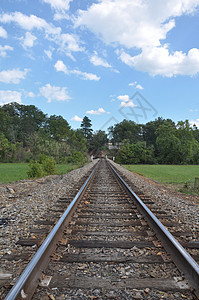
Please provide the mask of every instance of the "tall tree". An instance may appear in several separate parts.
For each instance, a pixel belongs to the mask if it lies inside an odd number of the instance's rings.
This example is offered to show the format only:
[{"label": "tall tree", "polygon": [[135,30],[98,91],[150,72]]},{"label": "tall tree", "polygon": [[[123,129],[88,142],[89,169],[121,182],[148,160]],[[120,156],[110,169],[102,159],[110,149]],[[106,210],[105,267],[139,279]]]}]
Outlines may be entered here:
[{"label": "tall tree", "polygon": [[41,127],[42,129],[44,125],[46,120],[46,116],[43,112],[33,105],[20,105],[19,109],[20,123],[20,133],[19,135],[21,142],[22,140],[25,146],[27,145],[27,140],[30,140],[32,136],[34,141],[35,133],[36,135]]},{"label": "tall tree", "polygon": [[158,154],[159,160],[160,163],[171,164],[177,164],[182,162],[181,155],[181,144],[180,140],[176,135],[176,129],[171,126],[172,125],[166,124],[161,124],[157,130],[157,137],[156,142],[157,148],[159,152]]},{"label": "tall tree", "polygon": [[77,151],[86,152],[87,150],[87,142],[81,129],[76,129],[78,130],[71,130],[70,132],[70,136],[68,141],[70,146],[70,150],[71,154],[75,153]]},{"label": "tall tree", "polygon": [[82,132],[83,132],[85,137],[87,141],[91,141],[90,140],[92,136],[93,131],[91,127],[92,127],[91,121],[86,115],[83,119],[83,120],[81,124]]},{"label": "tall tree", "polygon": [[193,128],[193,134],[195,139],[199,142],[199,129],[194,123]]},{"label": "tall tree", "polygon": [[4,133],[6,137],[14,142],[23,142],[26,147],[27,143],[27,140],[33,133],[37,131],[43,126],[46,119],[46,115],[43,112],[33,105],[24,105],[17,103],[13,103],[7,104],[2,107],[2,108],[4,112],[4,119],[6,115],[7,130],[4,129]]},{"label": "tall tree", "polygon": [[143,133],[143,138],[145,142],[146,140],[147,145],[154,145],[155,147],[157,135],[157,131],[160,125],[166,124],[171,125],[174,129],[175,127],[175,123],[170,119],[164,119],[160,117],[158,117],[158,119],[149,122],[144,125],[142,125]]},{"label": "tall tree", "polygon": [[188,120],[178,122],[177,127],[177,137],[180,139],[181,143],[181,149],[182,161],[185,163],[193,163],[198,160],[197,157],[199,149],[199,144],[197,140],[195,139],[194,135],[194,131],[192,127],[190,125]]},{"label": "tall tree", "polygon": [[55,139],[56,141],[60,141],[65,140],[68,138],[70,131],[70,127],[67,121],[61,116],[52,115],[47,121],[45,126],[51,137]]},{"label": "tall tree", "polygon": [[141,131],[141,126],[133,121],[124,119],[123,121],[109,128],[109,134],[111,138],[111,139],[114,144],[122,142],[123,140],[127,140],[131,143],[135,143],[142,140]]},{"label": "tall tree", "polygon": [[6,125],[5,127],[5,123],[1,122],[3,123],[1,128],[3,129],[4,127],[4,134],[10,141],[14,142],[21,141],[19,137],[20,133],[20,116],[19,112],[20,104],[13,102],[14,103],[6,104],[2,107],[2,109],[4,112],[6,117],[5,122],[6,120]]}]

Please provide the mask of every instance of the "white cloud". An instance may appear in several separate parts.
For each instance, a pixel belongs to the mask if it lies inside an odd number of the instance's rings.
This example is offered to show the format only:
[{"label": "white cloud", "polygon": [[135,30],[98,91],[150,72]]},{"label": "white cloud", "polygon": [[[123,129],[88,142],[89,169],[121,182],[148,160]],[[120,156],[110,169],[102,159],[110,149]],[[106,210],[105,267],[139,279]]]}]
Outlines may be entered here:
[{"label": "white cloud", "polygon": [[136,107],[136,106],[133,102],[129,97],[128,95],[121,95],[116,98],[121,101],[121,105],[119,106],[124,107]]},{"label": "white cloud", "polygon": [[141,90],[145,89],[139,84],[137,84],[136,87],[137,89]]},{"label": "white cloud", "polygon": [[38,96],[36,95],[32,92],[30,90],[30,92],[23,89],[21,89],[21,93],[22,92],[24,97],[29,98],[34,98]]},{"label": "white cloud", "polygon": [[131,101],[125,102],[122,101],[121,103],[121,107],[132,107],[133,108],[137,106],[132,102],[134,101],[129,100]]},{"label": "white cloud", "polygon": [[137,82],[137,81],[130,83],[129,82],[129,86],[134,86],[138,83]]},{"label": "white cloud", "polygon": [[58,21],[60,20],[67,19],[68,21],[69,17],[66,13],[67,10],[69,10],[70,2],[73,0],[43,0],[44,3],[50,4],[52,10],[56,11],[55,12],[54,16],[54,20]]},{"label": "white cloud", "polygon": [[6,30],[2,27],[0,25],[0,37],[5,38],[7,38],[7,34]]},{"label": "white cloud", "polygon": [[6,57],[7,55],[7,51],[13,51],[13,48],[7,45],[3,46],[0,45],[0,56],[2,57]]},{"label": "white cloud", "polygon": [[195,120],[192,120],[189,122],[192,127],[194,124],[198,127],[196,128],[199,128],[199,118]]},{"label": "white cloud", "polygon": [[130,0],[103,0],[98,3],[95,3],[89,7],[87,11],[80,11],[76,22],[76,26],[85,26],[101,38],[102,38],[105,43],[109,44],[114,43],[118,43],[127,47],[128,48],[136,47],[140,48],[146,45],[153,45],[155,46],[160,45],[160,40],[165,39],[167,32],[175,26],[174,20],[167,20],[177,14],[172,7],[180,0],[169,0],[166,5],[165,2],[152,0],[148,1],[138,0],[134,1]]},{"label": "white cloud", "polygon": [[129,86],[133,86],[138,89],[141,90],[145,89],[141,86],[141,85],[137,83],[137,81],[134,82],[130,83],[129,82]]},{"label": "white cloud", "polygon": [[94,54],[90,59],[90,61],[93,65],[98,66],[102,66],[107,68],[111,68],[111,66],[108,62],[101,58],[96,54]]},{"label": "white cloud", "polygon": [[120,57],[123,62],[136,69],[143,72],[147,72],[152,75],[159,75],[171,77],[177,75],[193,75],[199,73],[198,56],[198,49],[190,49],[187,54],[180,51],[170,52],[167,45],[163,42],[166,38],[168,33],[175,27],[175,18],[184,15],[193,14],[199,6],[199,0],[165,0],[167,1],[147,0],[103,0],[94,3],[85,11],[80,10],[77,18],[75,22],[75,27],[84,26],[89,29],[107,44],[120,45],[129,49],[135,48],[140,50],[140,55],[132,56],[123,51],[120,53]]},{"label": "white cloud", "polygon": [[16,102],[20,104],[22,103],[21,99],[21,95],[22,96],[20,92],[8,90],[0,90],[0,105],[2,105],[7,104],[12,102]]},{"label": "white cloud", "polygon": [[100,76],[99,78],[97,75],[90,73],[84,72],[77,70],[68,70],[66,66],[63,62],[64,61],[58,60],[54,66],[56,70],[57,71],[61,71],[65,73],[66,74],[74,74],[79,76],[84,80],[92,80],[96,81],[100,80]]},{"label": "white cloud", "polygon": [[64,61],[58,60],[54,66],[57,72],[61,71],[65,73],[66,74],[68,74],[69,73],[67,68],[65,64],[62,62]]},{"label": "white cloud", "polygon": [[128,95],[121,95],[117,97],[117,99],[122,101],[126,102],[130,101],[130,99]]},{"label": "white cloud", "polygon": [[57,28],[52,25],[47,23],[45,20],[34,15],[26,16],[28,15],[23,14],[20,12],[15,12],[13,13],[6,13],[1,15],[0,17],[1,17],[0,21],[3,23],[9,23],[13,22],[17,24],[23,29],[29,31],[36,29],[40,30],[45,29],[46,33],[49,34],[60,34],[61,30],[59,27]]},{"label": "white cloud", "polygon": [[109,95],[110,99],[111,98],[110,102],[115,102],[116,101],[115,97],[117,96],[113,94]]},{"label": "white cloud", "polygon": [[47,98],[47,99],[49,103],[53,101],[53,100],[58,101],[67,101],[72,98],[68,95],[67,90],[67,88],[66,87],[62,87],[52,86],[50,84],[46,84],[46,85],[40,88],[40,93],[43,97]]},{"label": "white cloud", "polygon": [[73,70],[71,71],[70,72],[70,73],[78,75],[84,80],[99,81],[101,77],[97,76],[96,74],[84,72],[77,70]]},{"label": "white cloud", "polygon": [[37,39],[37,38],[29,32],[26,32],[24,39],[23,37],[22,45],[24,48],[24,49],[33,47],[35,39],[36,41]]},{"label": "white cloud", "polygon": [[83,119],[76,115],[70,119],[73,121],[82,122],[83,120]]},{"label": "white cloud", "polygon": [[68,14],[65,13],[67,12],[62,11],[64,12],[58,11],[54,14],[54,20],[57,21],[64,20],[62,19],[70,20],[70,18]]},{"label": "white cloud", "polygon": [[57,42],[60,46],[60,50],[62,50],[64,52],[79,52],[84,51],[84,48],[79,46],[79,39],[76,35],[68,34],[69,33],[65,34],[66,33],[62,34],[61,33],[58,37],[57,35]]},{"label": "white cloud", "polygon": [[174,18],[183,14],[193,13],[199,4],[199,0],[173,0],[161,1],[153,0],[149,1],[145,0],[138,0],[134,1],[130,0],[101,0],[100,2],[92,4],[87,11],[80,10],[75,25],[78,26],[85,26],[101,38],[106,44],[114,43],[118,43],[129,48],[135,47],[140,48],[147,45],[160,46],[160,40],[166,39],[166,35],[175,25]]},{"label": "white cloud", "polygon": [[69,8],[69,3],[73,0],[43,0],[44,3],[47,3],[51,5],[51,8],[57,11],[68,10]]},{"label": "white cloud", "polygon": [[36,95],[32,92],[28,92],[27,96],[31,98],[34,98],[35,96]]},{"label": "white cloud", "polygon": [[106,112],[103,108],[99,108],[98,110],[92,110],[86,111],[87,114],[98,115],[104,114],[105,113],[110,114],[110,112]]},{"label": "white cloud", "polygon": [[[56,27],[52,24],[48,23],[43,19],[33,15],[28,16],[19,12],[13,12],[15,13],[5,14],[0,15],[0,21],[3,23],[9,23],[13,22],[15,23],[23,29],[30,32],[31,31],[35,29],[39,30],[43,30],[45,34],[44,38],[55,43],[59,46],[59,50],[65,53],[69,56],[71,52],[85,51],[83,47],[79,46],[79,40],[77,36],[72,34],[63,34],[61,29],[60,27]],[[29,46],[30,44],[30,36],[29,38]]]},{"label": "white cloud", "polygon": [[160,75],[170,77],[177,75],[196,75],[199,71],[199,49],[194,48],[190,50],[187,55],[181,51],[175,51],[174,53],[170,54],[168,49],[165,47],[149,47],[144,49],[140,54],[135,56],[131,56],[124,51],[122,51],[120,57],[123,62],[130,66],[135,68],[140,71],[147,72],[153,76]]},{"label": "white cloud", "polygon": [[116,73],[119,74],[121,72],[119,70],[112,68],[111,70]]},{"label": "white cloud", "polygon": [[0,82],[6,83],[10,83],[19,84],[22,79],[25,79],[26,75],[29,70],[28,69],[24,69],[24,71],[23,71],[19,69],[14,69],[10,70],[4,70],[0,72]]}]

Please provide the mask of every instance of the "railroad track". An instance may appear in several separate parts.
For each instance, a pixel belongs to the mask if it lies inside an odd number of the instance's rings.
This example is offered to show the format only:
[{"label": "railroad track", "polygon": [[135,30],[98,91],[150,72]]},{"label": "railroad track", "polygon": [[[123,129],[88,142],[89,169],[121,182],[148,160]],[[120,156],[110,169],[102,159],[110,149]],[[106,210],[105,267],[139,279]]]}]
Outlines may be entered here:
[{"label": "railroad track", "polygon": [[[129,187],[106,160],[101,159],[76,196],[69,205],[62,216],[7,296],[6,300],[21,299],[142,299],[158,299],[162,298],[173,299],[179,298],[196,299],[199,295],[199,266],[162,224],[172,229],[172,223],[162,209],[156,206],[151,199],[143,195],[139,198]],[[183,244],[188,249],[194,247],[188,243]],[[153,205],[153,210],[157,217],[147,208]],[[194,258],[198,261],[198,252]],[[162,223],[157,218],[161,219]]]}]

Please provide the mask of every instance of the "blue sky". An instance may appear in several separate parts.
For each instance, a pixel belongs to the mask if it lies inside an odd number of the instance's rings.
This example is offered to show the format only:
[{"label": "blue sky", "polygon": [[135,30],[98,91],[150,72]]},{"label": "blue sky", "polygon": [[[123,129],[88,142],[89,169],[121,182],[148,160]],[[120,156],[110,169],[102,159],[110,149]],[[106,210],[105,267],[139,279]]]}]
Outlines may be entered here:
[{"label": "blue sky", "polygon": [[199,0],[101,0],[97,1],[85,0],[1,0],[0,11],[0,106],[14,101],[26,105],[34,105],[49,115],[61,115],[68,121],[72,128],[79,128],[82,119],[86,114],[91,120],[94,130],[106,129],[115,123],[121,121],[125,118],[141,123],[145,123],[158,117],[169,118],[176,121],[188,119],[192,123],[199,125],[199,40],[198,36],[199,22]]}]

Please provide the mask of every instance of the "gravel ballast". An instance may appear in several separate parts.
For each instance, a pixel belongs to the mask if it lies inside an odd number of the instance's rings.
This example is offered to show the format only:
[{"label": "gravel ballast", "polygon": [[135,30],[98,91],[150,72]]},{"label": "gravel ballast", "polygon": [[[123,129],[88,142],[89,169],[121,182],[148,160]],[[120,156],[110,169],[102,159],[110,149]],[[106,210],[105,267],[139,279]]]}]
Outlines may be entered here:
[{"label": "gravel ballast", "polygon": [[199,196],[188,195],[178,192],[174,192],[167,187],[159,183],[149,179],[143,176],[131,172],[120,165],[111,161],[111,162],[116,169],[121,172],[121,174],[127,178],[134,186],[140,190],[142,194],[150,197],[155,203],[155,204],[162,208],[162,210],[166,209],[173,216],[172,220],[177,220],[181,225],[181,230],[185,231],[189,231],[193,233],[192,239],[198,239],[199,235]]},{"label": "gravel ballast", "polygon": [[[0,268],[0,278],[6,277],[10,277],[9,282],[14,283],[27,264],[27,260],[8,260],[4,257],[15,255],[22,252],[32,257],[40,245],[34,245],[30,247],[22,247],[16,243],[21,238],[38,238],[37,234],[30,234],[30,229],[39,228],[44,228],[51,229],[52,225],[43,226],[35,223],[36,220],[51,220],[53,208],[59,198],[66,197],[70,197],[74,191],[74,187],[78,185],[79,181],[87,174],[97,162],[95,159],[93,162],[81,168],[60,176],[50,176],[35,180],[25,180],[10,184],[4,184],[0,185],[0,207],[1,211],[0,224],[1,229],[0,240],[1,245],[0,250],[1,267]],[[132,187],[134,186],[145,195],[150,197],[155,203],[155,205],[161,207],[162,210],[168,211],[172,217],[172,221],[177,220],[180,225],[180,231],[190,231],[192,234],[189,240],[198,240],[199,226],[199,197],[184,194],[171,191],[170,189],[158,183],[137,174],[131,172],[116,163],[111,162],[116,169],[132,183]],[[139,291],[134,292],[139,293]]]},{"label": "gravel ballast", "polygon": [[50,218],[51,213],[49,213],[60,197],[71,197],[72,193],[74,193],[74,187],[78,185],[80,180],[90,171],[97,162],[95,159],[94,161],[81,168],[72,171],[63,175],[54,175],[34,180],[22,180],[22,181],[9,184],[0,184],[0,212],[1,210],[0,225],[1,230],[0,237],[0,260],[1,264],[0,271],[0,284],[3,279],[10,277],[10,281],[14,282],[26,265],[28,261],[18,260],[7,260],[7,256],[15,256],[22,253],[31,258],[38,248],[36,244],[31,247],[23,247],[17,244],[18,240],[21,238],[37,238],[36,234],[30,234],[30,230],[36,228],[44,228],[49,231],[53,226],[44,226],[35,224],[35,221]]}]

